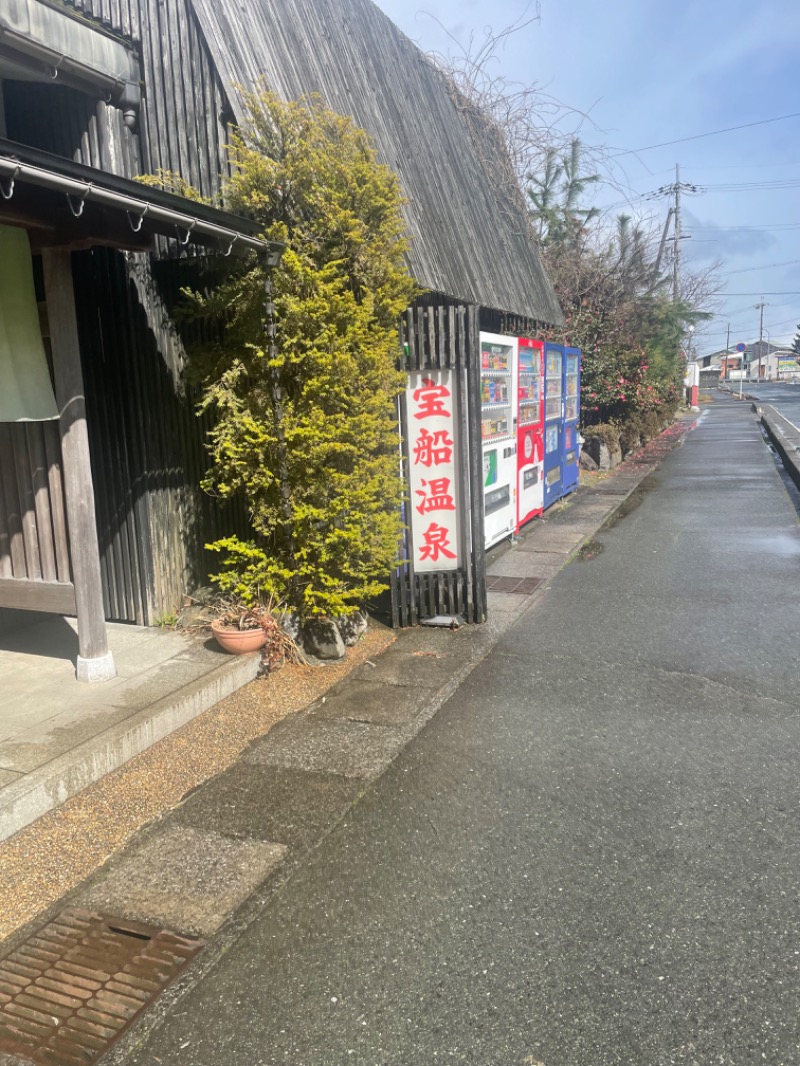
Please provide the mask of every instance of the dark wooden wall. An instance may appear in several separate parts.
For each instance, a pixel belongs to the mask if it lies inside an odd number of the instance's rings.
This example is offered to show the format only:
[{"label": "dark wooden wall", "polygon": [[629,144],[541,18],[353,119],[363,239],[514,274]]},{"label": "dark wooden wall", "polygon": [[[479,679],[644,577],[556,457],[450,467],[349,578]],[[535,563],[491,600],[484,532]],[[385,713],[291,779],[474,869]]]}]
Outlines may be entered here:
[{"label": "dark wooden wall", "polygon": [[[129,177],[162,169],[178,173],[205,196],[216,197],[220,187],[220,176],[227,168],[225,149],[228,137],[229,106],[219,78],[200,34],[189,0],[67,0],[75,9],[96,20],[105,28],[133,42],[140,54],[144,93],[138,131],[139,151],[138,170],[117,172]],[[131,138],[131,133],[124,129],[118,133],[123,141]],[[89,165],[98,165],[84,158]]]},{"label": "dark wooden wall", "polygon": [[[173,310],[187,271],[179,261],[164,263],[155,277],[145,259],[102,248],[72,255],[72,260],[93,478],[105,617],[149,625],[161,615],[179,610],[184,594],[207,583],[208,565],[214,562],[203,546],[208,542],[233,532],[246,535],[247,525],[242,502],[221,503],[208,497],[199,486],[208,466],[204,442],[210,419],[196,416],[197,394],[186,384],[184,348],[175,332]],[[0,585],[8,596],[13,591],[2,582],[37,582],[36,595],[46,597],[47,608],[74,614],[58,422],[0,424]],[[23,606],[25,588],[18,583],[15,593]],[[65,585],[64,589],[43,589],[42,583]]]},{"label": "dark wooden wall", "polygon": [[[469,622],[485,622],[487,608],[485,573],[482,459],[479,406],[477,402],[480,352],[478,311],[476,307],[428,294],[409,309],[402,323],[401,334],[406,354],[404,369],[408,371],[451,367],[459,372],[461,425],[459,431],[465,467],[462,471],[461,494],[464,504],[462,547],[464,565],[456,571],[416,574],[411,562],[406,562],[393,573],[391,581],[392,618],[394,626],[406,627],[437,615],[461,615]],[[401,396],[401,435],[406,423],[405,402]]]},{"label": "dark wooden wall", "polygon": [[480,331],[508,335],[512,337],[529,337],[535,339],[542,339],[548,335],[548,327],[545,323],[523,316],[517,316],[486,308],[481,308],[479,316]]},{"label": "dark wooden wall", "polygon": [[4,82],[6,108],[10,115],[7,135],[11,139],[129,178],[161,169],[178,173],[206,197],[217,198],[220,188],[220,175],[227,172],[226,145],[231,114],[225,93],[187,0],[73,0],[71,6],[134,45],[141,60],[143,94],[137,127],[133,131],[124,124],[121,109],[56,83]]},{"label": "dark wooden wall", "polygon": [[[199,484],[207,465],[202,439],[209,426],[195,416],[195,400],[183,382],[187,355],[171,314],[179,289],[188,280],[174,245],[162,240],[157,258],[98,249],[72,256],[81,343],[106,617],[146,624],[179,607],[184,593],[206,582],[208,557],[203,544],[227,533],[243,531],[242,508],[235,505],[222,509],[202,493]],[[4,82],[8,138],[128,178],[162,169],[177,172],[207,197],[216,198],[226,166],[227,102],[186,0],[75,0],[72,7],[138,46],[145,90],[136,131],[124,126],[121,110],[70,88],[53,84]],[[19,559],[22,530],[31,528],[30,487],[20,472],[13,505],[15,558]],[[21,469],[13,463],[31,430],[11,426],[16,450],[3,448],[2,471],[6,479]]]},{"label": "dark wooden wall", "polygon": [[141,173],[138,139],[123,125],[121,112],[87,94],[56,83],[45,83],[5,81],[3,89],[8,139],[123,176]]},{"label": "dark wooden wall", "polygon": [[0,578],[67,583],[71,581],[70,563],[63,491],[60,470],[60,445],[59,426],[57,421],[23,423],[0,423]]},{"label": "dark wooden wall", "polygon": [[183,594],[206,583],[210,558],[203,545],[221,536],[246,530],[243,507],[237,503],[223,505],[207,496],[199,486],[208,464],[203,442],[210,422],[196,415],[197,394],[185,382],[186,358],[174,325],[173,309],[187,278],[179,262],[165,263],[156,277],[139,257],[101,249],[72,256],[79,324],[106,613],[108,618],[147,623],[180,607]]}]

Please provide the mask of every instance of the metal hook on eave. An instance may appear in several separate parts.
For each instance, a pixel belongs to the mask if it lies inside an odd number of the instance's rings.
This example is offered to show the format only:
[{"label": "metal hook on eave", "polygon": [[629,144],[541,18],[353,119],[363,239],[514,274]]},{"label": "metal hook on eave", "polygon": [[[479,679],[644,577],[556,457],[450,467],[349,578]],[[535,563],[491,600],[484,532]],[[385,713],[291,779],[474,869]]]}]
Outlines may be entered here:
[{"label": "metal hook on eave", "polygon": [[140,233],[144,219],[150,208],[150,204],[145,204],[141,213],[137,217],[137,225],[133,222],[130,211],[126,212],[130,226],[134,233]]},{"label": "metal hook on eave", "polygon": [[59,74],[59,69],[66,55],[61,54],[58,59],[55,65],[51,67],[50,75],[51,79],[56,80]]},{"label": "metal hook on eave", "polygon": [[227,249],[227,251],[223,253],[225,257],[229,257],[235,245],[239,239],[240,235],[239,233],[234,233],[233,237],[230,244]]},{"label": "metal hook on eave", "polygon": [[9,200],[14,196],[15,182],[17,177],[20,172],[21,168],[18,164],[8,180],[8,185],[7,190],[0,179],[0,194],[5,200]]},{"label": "metal hook on eave", "polygon": [[83,193],[78,199],[78,205],[77,210],[74,204],[72,195],[68,193],[65,194],[71,212],[75,218],[79,218],[82,216],[85,206],[86,200],[93,187],[93,183],[89,183],[86,187]]},{"label": "metal hook on eave", "polygon": [[193,230],[197,221],[196,219],[192,219],[185,231],[185,236],[182,236],[180,227],[176,225],[176,230],[178,239],[181,246],[186,246],[189,242]]}]

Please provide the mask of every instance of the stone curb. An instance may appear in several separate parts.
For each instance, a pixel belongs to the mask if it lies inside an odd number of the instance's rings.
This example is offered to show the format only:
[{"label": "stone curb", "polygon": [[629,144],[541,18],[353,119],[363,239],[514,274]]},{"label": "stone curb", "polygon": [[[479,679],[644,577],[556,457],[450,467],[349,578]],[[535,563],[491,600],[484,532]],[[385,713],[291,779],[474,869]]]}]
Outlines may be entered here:
[{"label": "stone curb", "polygon": [[772,405],[763,405],[755,409],[755,413],[760,417],[761,423],[780,457],[787,473],[798,488],[800,488],[800,429],[782,415]]},{"label": "stone curb", "polygon": [[173,693],[149,705],[131,717],[25,775],[21,780],[5,787],[3,791],[3,807],[0,813],[0,841],[4,840],[83,789],[102,778],[220,701],[256,677],[260,663],[260,655],[234,657]]}]

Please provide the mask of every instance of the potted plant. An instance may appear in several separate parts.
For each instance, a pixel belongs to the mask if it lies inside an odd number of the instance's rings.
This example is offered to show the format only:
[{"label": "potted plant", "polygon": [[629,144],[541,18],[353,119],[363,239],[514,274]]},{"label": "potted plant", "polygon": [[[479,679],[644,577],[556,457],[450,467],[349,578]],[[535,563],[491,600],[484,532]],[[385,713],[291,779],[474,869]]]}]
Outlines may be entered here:
[{"label": "potted plant", "polygon": [[267,639],[267,633],[262,623],[264,615],[263,609],[231,604],[227,604],[217,618],[211,622],[211,630],[216,640],[223,649],[234,654],[243,654],[255,651],[263,647]]},{"label": "potted plant", "polygon": [[216,640],[224,650],[236,654],[243,654],[263,649],[262,655],[264,667],[267,671],[276,669],[286,660],[300,660],[301,656],[290,634],[284,629],[279,620],[281,613],[272,602],[265,604],[246,605],[234,600],[225,600],[218,603],[217,617],[211,622],[211,630]]}]

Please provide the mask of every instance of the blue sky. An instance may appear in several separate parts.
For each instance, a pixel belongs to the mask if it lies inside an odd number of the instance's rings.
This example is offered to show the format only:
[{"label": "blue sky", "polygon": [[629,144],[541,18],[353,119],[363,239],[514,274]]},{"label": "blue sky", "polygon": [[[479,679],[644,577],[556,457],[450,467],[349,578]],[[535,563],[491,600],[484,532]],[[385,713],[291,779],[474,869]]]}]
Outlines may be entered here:
[{"label": "blue sky", "polygon": [[[614,163],[631,188],[632,211],[643,211],[664,222],[669,201],[637,199],[674,180],[676,162],[682,179],[703,191],[683,197],[683,257],[689,268],[701,268],[721,259],[722,288],[727,289],[718,317],[698,330],[696,346],[700,352],[724,348],[729,323],[731,344],[759,337],[759,311],[754,307],[764,295],[764,335],[777,342],[791,341],[800,322],[800,116],[634,153],[637,149],[800,112],[800,4],[795,0],[693,0],[618,0],[610,6],[593,0],[541,0],[538,20],[510,37],[499,57],[497,73],[541,89],[564,104],[591,117],[579,128],[582,140],[620,152]],[[451,52],[468,45],[471,35],[480,42],[488,25],[495,33],[516,22],[527,11],[523,0],[376,0],[378,5],[423,51]],[[600,207],[621,202],[620,193],[609,188],[597,193]]]}]

